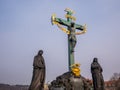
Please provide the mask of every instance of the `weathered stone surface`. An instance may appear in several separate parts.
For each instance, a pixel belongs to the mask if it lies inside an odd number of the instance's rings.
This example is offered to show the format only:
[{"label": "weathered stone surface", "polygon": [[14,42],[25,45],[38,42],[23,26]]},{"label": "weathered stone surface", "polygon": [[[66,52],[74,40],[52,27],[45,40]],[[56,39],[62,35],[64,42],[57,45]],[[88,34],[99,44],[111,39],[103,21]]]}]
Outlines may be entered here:
[{"label": "weathered stone surface", "polygon": [[54,80],[52,81],[50,86],[49,87],[50,90],[89,90],[89,85],[84,77],[81,76],[77,77],[72,74],[72,72],[68,72],[64,73],[64,74],[57,77],[56,80]]},{"label": "weathered stone surface", "polygon": [[33,68],[33,74],[31,82],[29,89],[30,90],[43,90],[44,86],[45,78],[45,73],[46,71],[45,66],[45,62],[43,56],[42,57],[43,51],[41,50],[39,50],[38,54],[34,57]]}]

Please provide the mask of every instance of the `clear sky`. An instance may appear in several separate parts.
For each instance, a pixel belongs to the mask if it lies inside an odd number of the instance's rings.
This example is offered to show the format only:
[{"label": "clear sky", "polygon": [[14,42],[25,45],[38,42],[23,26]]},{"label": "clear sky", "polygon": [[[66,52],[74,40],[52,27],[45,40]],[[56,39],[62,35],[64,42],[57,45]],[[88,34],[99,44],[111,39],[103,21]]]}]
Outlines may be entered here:
[{"label": "clear sky", "polygon": [[91,79],[90,65],[94,57],[98,58],[99,62],[103,68],[103,75],[105,80],[109,80],[114,72],[120,72],[120,34],[120,0],[0,0],[0,83],[15,84],[28,84],[29,86],[32,76],[32,65],[34,56],[37,54],[38,50],[43,49],[44,51],[44,56],[46,64],[47,71],[46,78],[46,82],[53,80],[56,76],[60,75],[68,70],[68,52],[67,35],[59,29],[56,25],[52,26],[50,18],[53,13],[56,13],[57,17],[65,19],[64,16],[65,14],[64,9],[68,7],[72,9],[76,12],[73,16],[77,17],[76,23],[83,25],[87,23],[87,33],[83,35],[77,36],[77,44],[75,50],[75,61],[81,64],[81,74],[85,77]]}]

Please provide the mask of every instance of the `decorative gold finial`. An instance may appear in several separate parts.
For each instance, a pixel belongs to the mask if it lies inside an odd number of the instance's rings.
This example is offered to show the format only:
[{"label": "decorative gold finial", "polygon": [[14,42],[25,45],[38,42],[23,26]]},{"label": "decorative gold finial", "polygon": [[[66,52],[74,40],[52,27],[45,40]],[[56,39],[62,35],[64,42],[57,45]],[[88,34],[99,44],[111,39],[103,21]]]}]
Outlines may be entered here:
[{"label": "decorative gold finial", "polygon": [[75,64],[71,65],[71,69],[72,73],[76,76],[80,76],[80,70],[81,72],[80,68],[80,64],[76,63],[78,64]]},{"label": "decorative gold finial", "polygon": [[51,21],[52,25],[56,24],[55,20],[56,16],[56,14],[52,14],[51,19]]},{"label": "decorative gold finial", "polygon": [[67,8],[63,11],[70,12],[72,14],[76,13],[72,10],[73,9]]}]

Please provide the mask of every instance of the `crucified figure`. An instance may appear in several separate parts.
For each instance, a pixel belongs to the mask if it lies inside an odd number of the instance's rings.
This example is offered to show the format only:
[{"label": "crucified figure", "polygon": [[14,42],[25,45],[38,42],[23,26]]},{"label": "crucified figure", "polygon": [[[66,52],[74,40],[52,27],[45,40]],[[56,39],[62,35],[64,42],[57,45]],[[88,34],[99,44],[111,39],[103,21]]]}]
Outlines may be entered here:
[{"label": "crucified figure", "polygon": [[71,52],[74,52],[74,49],[76,45],[76,41],[77,42],[75,28],[76,30],[75,25],[75,23],[72,22],[71,25],[70,29],[69,27],[70,31],[69,38],[71,45],[70,43],[71,47]]}]

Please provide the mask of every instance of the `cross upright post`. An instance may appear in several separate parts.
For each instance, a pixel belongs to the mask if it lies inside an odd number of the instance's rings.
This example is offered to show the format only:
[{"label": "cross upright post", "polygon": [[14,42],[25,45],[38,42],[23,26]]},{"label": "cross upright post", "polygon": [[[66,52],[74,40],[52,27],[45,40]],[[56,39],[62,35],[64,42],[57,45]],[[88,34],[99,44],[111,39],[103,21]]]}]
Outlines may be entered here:
[{"label": "cross upright post", "polygon": [[[72,47],[69,37],[70,39],[70,34],[68,34],[68,60],[69,68],[68,66],[70,72],[71,70],[71,65],[73,65],[75,61],[74,58],[74,51],[72,51]],[[66,16],[72,16],[73,12],[70,10],[66,10],[67,12]],[[68,17],[67,18],[67,22],[72,22],[72,18]],[[68,26],[69,27],[67,27],[69,31],[71,27]]]},{"label": "cross upright post", "polygon": [[[67,19],[67,20],[62,19],[60,18],[56,18],[55,13],[54,16],[53,14],[51,18],[52,24],[57,24],[57,25],[61,30],[67,34],[68,34],[68,67],[70,72],[71,70],[71,66],[75,63],[74,56],[74,50],[77,40],[76,39],[76,35],[78,35],[82,34],[86,32],[86,26],[78,25],[80,24],[76,24],[71,20],[74,20],[75,22],[76,18],[71,15],[74,13],[71,9],[67,8],[64,10],[67,12],[65,16]],[[62,27],[62,25],[67,26],[67,29]],[[81,30],[81,32],[76,32],[76,28],[77,30]]]}]

